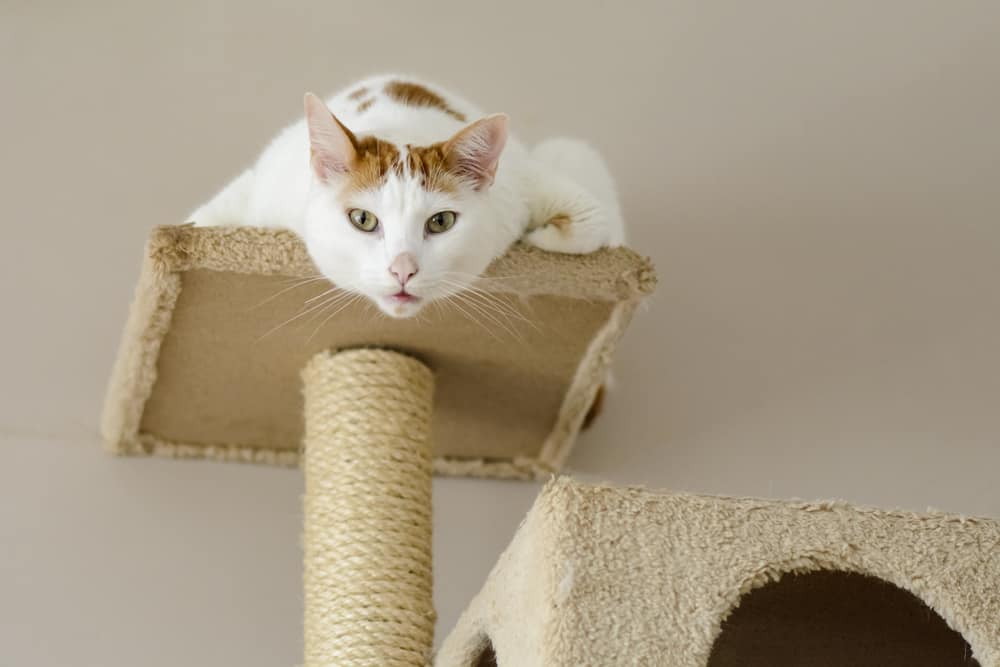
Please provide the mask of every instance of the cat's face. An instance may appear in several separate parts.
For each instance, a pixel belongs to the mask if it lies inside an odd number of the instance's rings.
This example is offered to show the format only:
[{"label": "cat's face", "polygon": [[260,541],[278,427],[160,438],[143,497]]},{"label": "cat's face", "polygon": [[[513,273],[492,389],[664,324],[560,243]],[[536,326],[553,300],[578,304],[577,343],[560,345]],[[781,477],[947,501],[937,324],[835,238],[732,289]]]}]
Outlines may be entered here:
[{"label": "cat's face", "polygon": [[309,252],[320,271],[338,287],[366,296],[390,317],[412,317],[431,301],[459,292],[473,282],[494,258],[499,230],[487,202],[488,193],[506,137],[506,118],[494,115],[470,125],[446,142],[425,147],[397,146],[373,137],[357,138],[335,118],[317,97],[305,97],[315,179],[306,215],[304,236]]}]

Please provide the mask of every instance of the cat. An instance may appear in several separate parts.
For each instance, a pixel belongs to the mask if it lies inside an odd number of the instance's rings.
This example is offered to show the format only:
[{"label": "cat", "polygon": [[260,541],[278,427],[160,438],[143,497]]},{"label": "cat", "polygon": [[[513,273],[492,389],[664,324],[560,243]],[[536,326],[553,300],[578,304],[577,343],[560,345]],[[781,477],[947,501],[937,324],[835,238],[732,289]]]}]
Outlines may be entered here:
[{"label": "cat", "polygon": [[411,77],[385,75],[363,79],[324,101],[309,92],[304,96],[305,118],[281,131],[252,166],[188,218],[198,226],[242,225],[287,227],[301,236],[318,270],[337,287],[364,295],[392,317],[413,317],[429,302],[471,287],[489,264],[519,240],[552,252],[583,253],[624,243],[624,231],[613,180],[600,155],[585,143],[569,139],[548,139],[530,152],[510,135],[505,114],[487,115],[458,96]]}]

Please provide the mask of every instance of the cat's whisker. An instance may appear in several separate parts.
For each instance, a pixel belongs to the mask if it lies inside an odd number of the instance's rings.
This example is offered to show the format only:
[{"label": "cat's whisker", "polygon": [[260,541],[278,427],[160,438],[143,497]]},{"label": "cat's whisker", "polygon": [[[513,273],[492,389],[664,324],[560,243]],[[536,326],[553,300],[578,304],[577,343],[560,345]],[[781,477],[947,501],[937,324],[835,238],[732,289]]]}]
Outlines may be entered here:
[{"label": "cat's whisker", "polygon": [[326,295],[331,293],[337,291],[345,293],[351,293],[351,290],[347,289],[343,287],[334,285],[329,289],[322,293],[305,300],[307,304],[311,302],[321,298]]},{"label": "cat's whisker", "polygon": [[[502,318],[512,327],[516,329],[516,324],[511,320],[516,320],[530,326],[539,332],[537,325],[500,298],[481,289],[459,283],[442,278],[441,282],[449,286],[457,288],[462,296],[470,305],[475,304],[481,309]],[[523,338],[523,335],[519,332],[512,334],[517,338]],[[503,326],[499,321],[497,326]]]},{"label": "cat's whisker", "polygon": [[537,332],[540,330],[536,324],[526,317],[512,308],[510,305],[498,300],[491,300],[488,296],[469,291],[466,293],[469,299],[477,302],[484,308],[505,319],[512,326],[516,327],[516,323],[522,323],[529,326]]},{"label": "cat's whisker", "polygon": [[484,302],[494,307],[497,311],[521,321],[534,327],[535,324],[497,294],[484,290],[473,285],[468,285],[463,288],[472,294],[477,295]]},{"label": "cat's whisker", "polygon": [[470,280],[497,281],[520,279],[533,277],[536,274],[530,273],[506,273],[499,275],[476,274],[467,272],[451,270],[442,271],[442,275],[446,275],[459,277]]},{"label": "cat's whisker", "polygon": [[431,301],[431,304],[436,310],[438,317],[443,317],[443,311],[440,299],[435,299]]},{"label": "cat's whisker", "polygon": [[500,275],[492,276],[485,274],[476,274],[462,271],[452,270],[447,270],[442,272],[442,274],[460,276],[467,278],[501,279],[529,277],[532,274],[525,274],[505,273]]},{"label": "cat's whisker", "polygon": [[[255,343],[259,342],[287,325],[297,320],[314,311],[327,305],[328,301],[323,301],[309,307],[302,310],[295,315],[274,327],[263,334],[255,340]],[[331,299],[336,299],[341,296],[340,294],[332,296]]]},{"label": "cat's whisker", "polygon": [[468,319],[481,327],[489,333],[492,337],[498,341],[501,340],[493,329],[482,322],[467,311],[456,299],[456,295],[452,294],[442,299],[453,306]]},{"label": "cat's whisker", "polygon": [[510,333],[513,338],[519,342],[526,343],[526,338],[522,331],[518,328],[517,322],[512,320],[508,314],[496,309],[492,304],[478,300],[475,294],[466,292],[466,301],[470,306],[474,306],[492,321],[496,321],[501,328]]},{"label": "cat's whisker", "polygon": [[317,278],[322,278],[326,277],[319,273],[314,273],[303,276],[285,276],[281,277],[276,281],[286,285],[298,282],[310,280]]},{"label": "cat's whisker", "polygon": [[306,341],[308,343],[312,341],[312,340],[327,323],[338,314],[355,303],[358,299],[362,298],[362,294],[353,293],[352,297],[348,299],[343,303],[337,307],[323,319]]},{"label": "cat's whisker", "polygon": [[497,317],[492,314],[474,301],[466,297],[463,302],[506,333],[519,342],[525,342],[523,335],[522,335],[509,325],[505,323]]},{"label": "cat's whisker", "polygon": [[482,304],[471,298],[470,292],[459,292],[453,295],[455,301],[463,303],[484,318],[520,342],[524,342],[524,337],[508,319],[506,323]]},{"label": "cat's whisker", "polygon": [[453,280],[443,276],[438,278],[438,282],[448,288],[454,293],[462,293],[475,294],[489,298],[497,298],[488,292],[465,282]]},{"label": "cat's whisker", "polygon": [[428,320],[424,311],[419,311],[415,314],[415,318],[419,324],[429,324],[429,320]]},{"label": "cat's whisker", "polygon": [[327,311],[338,306],[351,298],[354,294],[341,292],[325,300],[314,309],[312,313],[302,324],[308,325],[320,318],[324,316]]},{"label": "cat's whisker", "polygon": [[385,313],[374,305],[371,300],[365,300],[365,311],[370,319],[374,316],[375,319],[380,325],[387,317]]},{"label": "cat's whisker", "polygon": [[524,279],[531,278],[531,274],[507,274],[500,276],[493,276],[477,275],[463,272],[453,271],[445,271],[440,275],[450,277],[454,277],[466,283],[478,285],[488,288],[492,286],[497,288],[498,291],[508,292],[512,291],[510,287],[505,285],[505,281],[523,281]]},{"label": "cat's whisker", "polygon": [[325,277],[320,275],[304,279],[291,279],[296,281],[291,285],[282,289],[253,306],[249,310],[255,310],[284,294],[288,292],[303,286],[326,279]]},{"label": "cat's whisker", "polygon": [[440,282],[445,285],[454,289],[456,293],[458,293],[471,296],[474,295],[485,301],[497,298],[491,294],[472,285],[453,281],[443,277]]},{"label": "cat's whisker", "polygon": [[278,277],[277,282],[284,284],[288,284],[299,283],[325,277],[320,272],[302,276],[282,276]]}]

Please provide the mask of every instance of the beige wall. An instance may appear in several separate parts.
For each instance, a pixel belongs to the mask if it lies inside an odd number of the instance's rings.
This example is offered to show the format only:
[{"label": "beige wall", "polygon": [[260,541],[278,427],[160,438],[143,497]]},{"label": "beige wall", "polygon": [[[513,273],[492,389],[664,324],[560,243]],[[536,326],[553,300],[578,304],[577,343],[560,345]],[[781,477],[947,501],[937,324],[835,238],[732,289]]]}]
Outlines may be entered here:
[{"label": "beige wall", "polygon": [[[9,1],[0,4],[0,188],[0,301],[3,305],[0,389],[0,665],[290,665],[300,654],[299,478],[296,472],[243,466],[108,459],[98,451],[96,417],[149,225],[176,222],[251,159],[273,132],[297,113],[303,90],[329,91],[363,74],[396,68],[454,85],[490,109],[508,112],[524,140],[564,133],[588,137],[604,151],[618,174],[634,246],[656,259],[662,287],[629,334],[617,365],[618,385],[602,421],[582,439],[570,465],[584,477],[714,493],[843,498],[864,503],[1000,515],[1000,36],[1000,5],[994,2],[596,2],[226,3],[62,3]],[[436,483],[437,600],[444,632],[476,589],[537,490],[528,484],[443,480]]]}]

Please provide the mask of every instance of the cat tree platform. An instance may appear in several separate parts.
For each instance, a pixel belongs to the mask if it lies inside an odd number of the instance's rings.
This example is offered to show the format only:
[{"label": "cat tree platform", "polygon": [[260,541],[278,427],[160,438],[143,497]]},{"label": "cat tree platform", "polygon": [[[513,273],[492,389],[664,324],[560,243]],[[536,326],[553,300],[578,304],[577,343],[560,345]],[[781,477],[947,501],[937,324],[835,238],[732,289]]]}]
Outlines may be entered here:
[{"label": "cat tree platform", "polygon": [[840,503],[808,503],[710,497],[591,486],[560,478],[547,486],[478,594],[438,653],[435,667],[577,667],[581,665],[643,665],[669,667],[837,667],[1000,667],[1000,524],[994,521],[939,514],[920,514],[859,508]]},{"label": "cat tree platform", "polygon": [[304,433],[300,370],[320,350],[373,347],[404,350],[425,362],[435,374],[436,407],[432,418],[434,471],[439,474],[526,478],[547,475],[561,467],[580,428],[598,396],[613,351],[640,300],[654,289],[655,277],[649,261],[622,247],[582,256],[552,254],[518,244],[488,269],[488,291],[504,305],[492,307],[482,300],[427,308],[418,319],[392,320],[359,300],[330,317],[336,307],[322,308],[327,281],[301,282],[317,275],[302,243],[288,231],[242,227],[204,228],[184,225],[156,228],[149,241],[136,294],[106,400],[102,428],[107,447],[116,454],[157,455],[296,465]]}]

